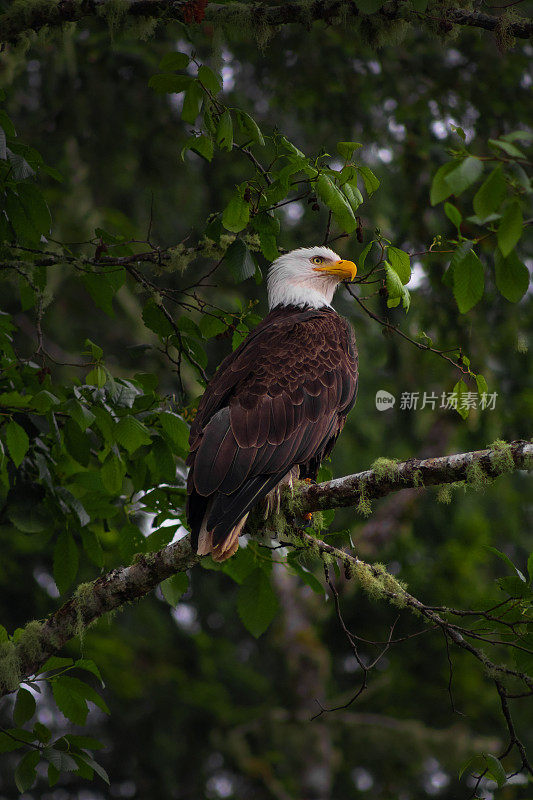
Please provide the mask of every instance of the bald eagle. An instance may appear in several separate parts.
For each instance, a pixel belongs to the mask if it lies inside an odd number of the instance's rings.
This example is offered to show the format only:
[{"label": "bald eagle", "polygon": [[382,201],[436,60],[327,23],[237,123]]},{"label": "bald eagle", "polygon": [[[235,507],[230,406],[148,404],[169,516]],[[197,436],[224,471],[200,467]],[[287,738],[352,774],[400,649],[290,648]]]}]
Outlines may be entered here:
[{"label": "bald eagle", "polygon": [[348,322],[337,314],[330,304],[340,280],[354,279],[357,269],[353,262],[341,259],[331,249],[322,246],[298,249],[281,256],[271,265],[268,276],[269,313],[232,354],[225,358],[205,390],[190,432],[190,444],[187,509],[193,549],[200,555],[211,554],[215,561],[223,561],[236,553],[240,536],[251,508],[270,493],[298,477],[316,479],[321,460],[330,453],[356,398],[358,367],[354,333]]}]

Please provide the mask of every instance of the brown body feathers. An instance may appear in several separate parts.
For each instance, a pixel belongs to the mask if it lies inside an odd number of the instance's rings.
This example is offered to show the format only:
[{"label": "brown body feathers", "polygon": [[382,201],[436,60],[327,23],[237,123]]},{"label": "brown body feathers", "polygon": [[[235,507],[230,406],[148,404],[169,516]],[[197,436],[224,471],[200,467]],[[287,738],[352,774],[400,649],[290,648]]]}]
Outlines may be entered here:
[{"label": "brown body feathers", "polygon": [[293,467],[300,466],[300,476],[315,478],[322,459],[329,454],[355,400],[357,388],[357,355],[352,327],[331,308],[306,309],[288,306],[275,308],[233,353],[224,360],[206,389],[190,432],[190,444],[187,513],[192,532],[192,547],[201,554],[212,553],[214,560],[224,560],[236,552],[240,534],[250,509],[282,481]]}]

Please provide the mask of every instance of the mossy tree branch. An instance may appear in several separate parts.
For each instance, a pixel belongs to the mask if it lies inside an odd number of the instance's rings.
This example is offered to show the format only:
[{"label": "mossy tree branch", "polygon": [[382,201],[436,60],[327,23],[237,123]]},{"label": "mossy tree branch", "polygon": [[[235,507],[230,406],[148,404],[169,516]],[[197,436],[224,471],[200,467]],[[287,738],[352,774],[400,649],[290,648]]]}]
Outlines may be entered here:
[{"label": "mossy tree branch", "polygon": [[[191,550],[189,536],[148,556],[139,555],[131,566],[114,570],[92,582],[79,586],[74,596],[44,621],[29,623],[12,650],[0,653],[0,661],[9,658],[11,681],[0,686],[0,696],[15,690],[19,682],[39,672],[46,660],[89,625],[105,614],[148,594],[162,581],[174,574],[185,571],[199,563],[200,558]],[[498,441],[489,449],[429,459],[412,459],[402,462],[379,459],[370,470],[314,486],[300,483],[292,498],[288,492],[285,497],[284,508],[288,515],[324,509],[360,505],[362,497],[366,499],[382,497],[405,488],[454,483],[465,480],[478,483],[482,474],[486,481],[505,472],[531,468],[533,464],[533,445],[523,440],[507,444]],[[371,591],[373,585],[376,592],[398,605],[406,606],[436,625],[449,627],[449,638],[480,660],[479,655],[457,628],[411,595],[380,566],[367,564],[354,556],[305,534],[296,538],[290,545],[316,551],[319,555],[341,560],[347,570]]]},{"label": "mossy tree branch", "polygon": [[[203,4],[192,0],[188,2],[177,0],[24,0],[12,4],[10,9],[0,16],[0,42],[13,44],[22,36],[39,31],[46,26],[56,27],[95,16],[109,17],[114,26],[127,19],[146,18],[164,22],[180,21],[186,23],[206,21],[218,27],[238,27],[240,31],[260,28],[273,30],[288,24],[312,25],[317,22],[324,22],[329,25],[348,24],[362,14],[353,0],[317,0],[275,4],[226,2]],[[480,12],[451,7],[431,7],[425,12],[419,12],[393,0],[388,0],[374,16],[387,24],[400,19],[415,24],[439,25],[445,33],[455,25],[493,31],[501,30],[504,18]],[[526,18],[513,18],[503,23],[507,36],[527,39],[533,35],[533,22]]]}]

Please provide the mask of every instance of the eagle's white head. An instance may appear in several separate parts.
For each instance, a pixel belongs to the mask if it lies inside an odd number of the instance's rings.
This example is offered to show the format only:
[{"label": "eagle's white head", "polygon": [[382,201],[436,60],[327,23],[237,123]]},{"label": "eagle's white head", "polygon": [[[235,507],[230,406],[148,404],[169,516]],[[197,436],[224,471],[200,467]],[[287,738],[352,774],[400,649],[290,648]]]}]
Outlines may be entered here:
[{"label": "eagle's white head", "polygon": [[286,306],[290,305],[302,307],[320,308],[330,306],[335,291],[339,283],[346,279],[353,280],[357,271],[356,265],[351,261],[341,259],[334,251],[324,245],[306,248],[299,248],[281,256],[272,263],[268,275],[268,296],[270,309],[279,305]]}]

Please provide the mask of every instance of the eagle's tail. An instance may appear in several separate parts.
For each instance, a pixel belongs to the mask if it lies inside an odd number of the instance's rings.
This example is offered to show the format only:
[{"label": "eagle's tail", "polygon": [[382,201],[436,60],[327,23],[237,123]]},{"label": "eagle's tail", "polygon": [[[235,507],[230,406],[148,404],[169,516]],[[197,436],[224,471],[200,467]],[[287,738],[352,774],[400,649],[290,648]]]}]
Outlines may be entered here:
[{"label": "eagle's tail", "polygon": [[239,537],[241,534],[248,517],[248,511],[229,532],[222,541],[216,544],[213,543],[213,531],[207,530],[207,521],[209,516],[211,503],[209,503],[199,533],[196,553],[201,556],[211,554],[214,562],[221,562],[226,560],[233,556],[237,551],[239,546]]},{"label": "eagle's tail", "polygon": [[192,530],[191,543],[199,556],[211,555],[215,562],[225,561],[237,552],[239,545],[239,538],[242,533],[252,507],[259,501],[265,501],[265,519],[276,509],[279,513],[281,490],[286,485],[291,487],[299,475],[299,467],[295,464],[280,481],[277,475],[258,476],[250,481],[239,492],[232,496],[216,493],[209,498],[200,498],[204,502],[196,504],[192,502],[193,498],[198,499],[198,495],[189,495],[188,515]]}]

